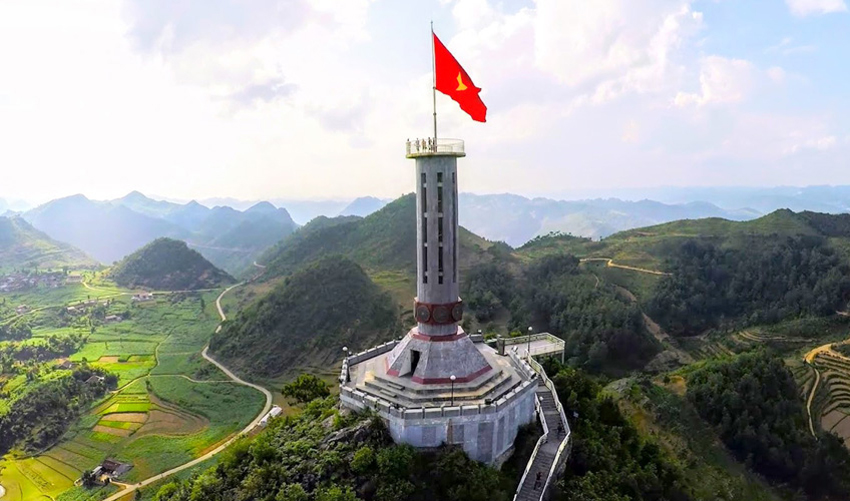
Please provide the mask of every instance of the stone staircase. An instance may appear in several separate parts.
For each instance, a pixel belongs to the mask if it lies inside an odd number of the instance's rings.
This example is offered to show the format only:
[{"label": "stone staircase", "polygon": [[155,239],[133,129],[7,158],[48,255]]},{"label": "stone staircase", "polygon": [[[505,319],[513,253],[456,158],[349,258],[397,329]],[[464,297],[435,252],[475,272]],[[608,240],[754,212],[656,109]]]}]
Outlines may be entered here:
[{"label": "stone staircase", "polygon": [[[548,433],[542,440],[531,459],[526,471],[514,497],[514,501],[541,501],[549,484],[555,480],[549,478],[550,474],[555,474],[558,472],[553,470],[553,463],[558,459],[560,464],[566,461],[564,457],[558,458],[558,454],[563,442],[569,440],[568,430],[561,422],[561,416],[553,393],[545,384],[545,372],[538,380],[536,396],[540,405],[540,417]],[[568,454],[570,449],[561,449],[563,454]]]}]

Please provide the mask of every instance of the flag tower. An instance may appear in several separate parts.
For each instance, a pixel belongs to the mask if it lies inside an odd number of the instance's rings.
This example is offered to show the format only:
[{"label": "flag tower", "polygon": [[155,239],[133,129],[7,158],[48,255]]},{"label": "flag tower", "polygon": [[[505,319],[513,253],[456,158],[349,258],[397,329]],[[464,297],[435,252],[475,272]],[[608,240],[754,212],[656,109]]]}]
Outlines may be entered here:
[{"label": "flag tower", "polygon": [[345,407],[356,409],[370,408],[384,418],[395,441],[422,447],[435,447],[445,443],[461,445],[470,457],[486,463],[498,463],[510,454],[519,427],[534,420],[536,374],[514,354],[503,355],[484,343],[480,335],[471,336],[459,325],[463,319],[463,304],[460,294],[457,160],[466,156],[463,140],[437,138],[436,109],[436,91],[449,95],[476,121],[486,121],[486,108],[478,95],[480,89],[432,31],[434,82],[434,138],[406,143],[406,157],[415,160],[416,206],[415,218],[417,245],[416,297],[412,303],[416,324],[403,338],[345,358],[340,379],[340,398]]}]

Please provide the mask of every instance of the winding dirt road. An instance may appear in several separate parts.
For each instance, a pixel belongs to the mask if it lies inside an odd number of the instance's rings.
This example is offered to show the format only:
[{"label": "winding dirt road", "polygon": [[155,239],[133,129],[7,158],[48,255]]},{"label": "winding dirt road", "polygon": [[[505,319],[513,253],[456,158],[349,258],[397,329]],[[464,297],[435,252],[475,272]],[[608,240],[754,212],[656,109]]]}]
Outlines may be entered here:
[{"label": "winding dirt road", "polygon": [[584,258],[580,259],[580,262],[606,262],[606,267],[618,268],[633,271],[660,276],[665,276],[670,275],[670,273],[625,265],[618,264],[614,263],[612,258],[604,258],[600,257],[598,258]]}]

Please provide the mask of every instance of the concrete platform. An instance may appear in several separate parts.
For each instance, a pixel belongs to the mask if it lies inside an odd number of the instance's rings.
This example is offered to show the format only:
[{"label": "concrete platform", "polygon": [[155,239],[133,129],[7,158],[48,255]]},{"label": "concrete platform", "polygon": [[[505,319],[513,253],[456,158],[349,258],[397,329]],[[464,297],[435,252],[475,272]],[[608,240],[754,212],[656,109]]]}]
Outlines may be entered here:
[{"label": "concrete platform", "polygon": [[406,408],[439,407],[452,404],[465,405],[486,404],[497,400],[503,395],[509,392],[523,381],[523,377],[513,365],[509,357],[498,355],[495,350],[482,343],[473,345],[475,349],[493,369],[469,382],[455,382],[452,393],[452,384],[421,384],[416,382],[409,376],[394,376],[387,374],[386,369],[391,352],[380,355],[353,366],[349,369],[350,381],[346,386],[385,399],[394,404]]}]

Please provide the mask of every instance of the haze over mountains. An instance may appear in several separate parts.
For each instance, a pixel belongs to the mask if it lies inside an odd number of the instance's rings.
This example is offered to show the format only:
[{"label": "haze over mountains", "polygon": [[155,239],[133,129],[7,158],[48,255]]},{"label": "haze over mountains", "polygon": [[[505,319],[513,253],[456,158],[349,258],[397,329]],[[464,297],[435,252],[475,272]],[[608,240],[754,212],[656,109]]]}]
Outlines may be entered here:
[{"label": "haze over mountains", "polygon": [[35,228],[20,217],[0,217],[0,269],[12,269],[20,267],[57,268],[65,266],[77,268],[95,267],[98,263],[81,251],[68,244],[56,241]]},{"label": "haze over mountains", "polygon": [[[80,194],[54,200],[20,214],[31,226],[57,241],[71,244],[102,263],[109,264],[121,259],[157,238],[166,237],[185,241],[215,265],[235,275],[246,270],[262,253],[294,231],[317,217],[365,217],[384,207],[390,201],[373,197],[363,197],[352,200],[297,201],[274,199],[270,201],[242,201],[231,199],[214,199],[184,203],[156,200],[134,191],[121,198],[108,201],[93,201]],[[529,198],[512,194],[481,195],[461,193],[460,223],[471,231],[492,241],[504,241],[515,248],[538,236],[558,232],[593,238],[601,238],[621,231],[683,219],[715,217],[739,221],[750,220],[780,208],[837,213],[850,212],[850,186],[813,186],[802,188],[785,187],[767,188],[665,188],[619,193],[624,196],[649,195],[654,199],[630,200],[615,198],[576,200],[555,200],[547,198]],[[22,208],[21,202],[8,203],[0,200],[0,211]]]}]

